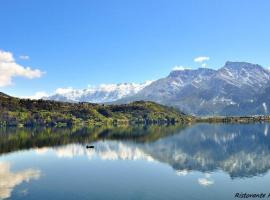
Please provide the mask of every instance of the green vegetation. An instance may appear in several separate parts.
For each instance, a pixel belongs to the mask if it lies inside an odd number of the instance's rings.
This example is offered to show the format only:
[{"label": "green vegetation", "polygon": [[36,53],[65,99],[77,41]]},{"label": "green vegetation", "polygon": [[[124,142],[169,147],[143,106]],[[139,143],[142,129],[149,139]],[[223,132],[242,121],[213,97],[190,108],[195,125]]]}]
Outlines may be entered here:
[{"label": "green vegetation", "polygon": [[78,126],[89,126],[112,125],[146,124],[165,124],[186,123],[192,121],[193,117],[184,114],[173,108],[165,106],[152,102],[137,101],[129,104],[117,105],[109,105],[86,103],[68,103],[43,100],[36,100],[22,99],[11,97],[0,92],[0,126],[44,126],[55,127]]},{"label": "green vegetation", "polygon": [[137,101],[129,104],[115,105],[110,105],[86,103],[68,103],[43,100],[36,100],[22,99],[11,97],[0,92],[0,127],[9,127],[13,126],[20,127],[30,127],[37,126],[56,127],[79,126],[93,127],[91,126],[117,126],[127,126],[131,124],[170,124],[198,122],[217,123],[250,123],[266,121],[270,122],[270,116],[252,116],[232,117],[228,116],[222,117],[194,117],[183,113],[171,107],[164,106],[153,102],[145,101]]}]

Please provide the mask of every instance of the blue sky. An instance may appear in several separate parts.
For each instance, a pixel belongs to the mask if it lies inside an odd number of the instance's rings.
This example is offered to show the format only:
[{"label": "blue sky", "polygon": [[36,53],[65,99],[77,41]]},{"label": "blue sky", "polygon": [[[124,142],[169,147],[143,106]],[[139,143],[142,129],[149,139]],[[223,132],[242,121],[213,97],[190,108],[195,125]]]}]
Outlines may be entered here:
[{"label": "blue sky", "polygon": [[75,88],[84,88],[88,85],[97,85],[103,83],[140,82],[157,79],[166,76],[175,65],[197,68],[203,64],[194,62],[194,57],[205,56],[210,58],[207,62],[207,66],[213,68],[220,68],[227,60],[236,61],[246,61],[260,64],[266,67],[270,67],[270,1],[266,0],[177,0],[90,0],[1,0],[0,5],[0,48],[2,52],[10,52],[13,56],[13,62],[20,66],[41,70],[31,77],[26,77],[23,71],[11,77],[12,84],[0,87],[0,91],[19,96],[27,96],[39,91],[53,92],[56,88],[71,86]]}]

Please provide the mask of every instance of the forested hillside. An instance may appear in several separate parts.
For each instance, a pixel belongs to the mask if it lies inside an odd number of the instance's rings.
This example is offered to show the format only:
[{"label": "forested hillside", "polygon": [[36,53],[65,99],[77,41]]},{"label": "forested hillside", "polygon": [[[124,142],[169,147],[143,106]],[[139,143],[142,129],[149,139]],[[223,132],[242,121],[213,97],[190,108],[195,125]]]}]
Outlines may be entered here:
[{"label": "forested hillside", "polygon": [[88,126],[110,124],[133,124],[135,123],[170,124],[188,122],[192,120],[192,117],[188,116],[181,112],[173,108],[146,101],[139,101],[128,104],[118,105],[109,105],[86,103],[68,103],[44,100],[34,100],[14,98],[0,92],[0,122],[1,126],[33,126],[37,125],[44,126],[62,126],[83,125]]}]

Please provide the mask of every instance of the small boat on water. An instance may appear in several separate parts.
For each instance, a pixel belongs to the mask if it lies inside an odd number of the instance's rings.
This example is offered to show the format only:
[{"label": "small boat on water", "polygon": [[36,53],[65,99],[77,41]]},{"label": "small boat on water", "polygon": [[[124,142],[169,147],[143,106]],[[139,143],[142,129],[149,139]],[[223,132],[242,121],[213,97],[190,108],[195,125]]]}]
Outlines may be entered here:
[{"label": "small boat on water", "polygon": [[94,146],[92,145],[86,145],[86,148],[89,149],[94,149]]}]

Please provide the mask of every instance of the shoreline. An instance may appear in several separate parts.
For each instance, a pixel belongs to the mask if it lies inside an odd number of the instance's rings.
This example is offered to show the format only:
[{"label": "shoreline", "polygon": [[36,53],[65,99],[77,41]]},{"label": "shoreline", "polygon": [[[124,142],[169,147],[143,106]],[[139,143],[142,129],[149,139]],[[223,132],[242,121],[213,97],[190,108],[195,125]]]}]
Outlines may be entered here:
[{"label": "shoreline", "polygon": [[29,128],[34,127],[55,128],[62,128],[73,127],[90,128],[106,126],[113,127],[121,127],[144,126],[149,126],[153,125],[160,126],[166,126],[189,125],[193,125],[198,123],[229,124],[246,124],[259,123],[270,122],[270,116],[223,116],[207,117],[203,117],[187,116],[186,120],[178,121],[170,121],[166,119],[154,120],[120,120],[106,121],[101,123],[97,123],[89,124],[84,122],[76,124],[56,123],[52,125],[44,124],[33,124],[29,125],[19,124],[11,125],[4,122],[0,120],[0,128]]},{"label": "shoreline", "polygon": [[240,123],[238,124],[244,123],[248,123],[265,122],[270,122],[270,116],[264,116],[258,115],[260,116],[225,116],[207,117],[200,117],[196,119],[195,118],[196,122],[200,122],[217,123]]}]

